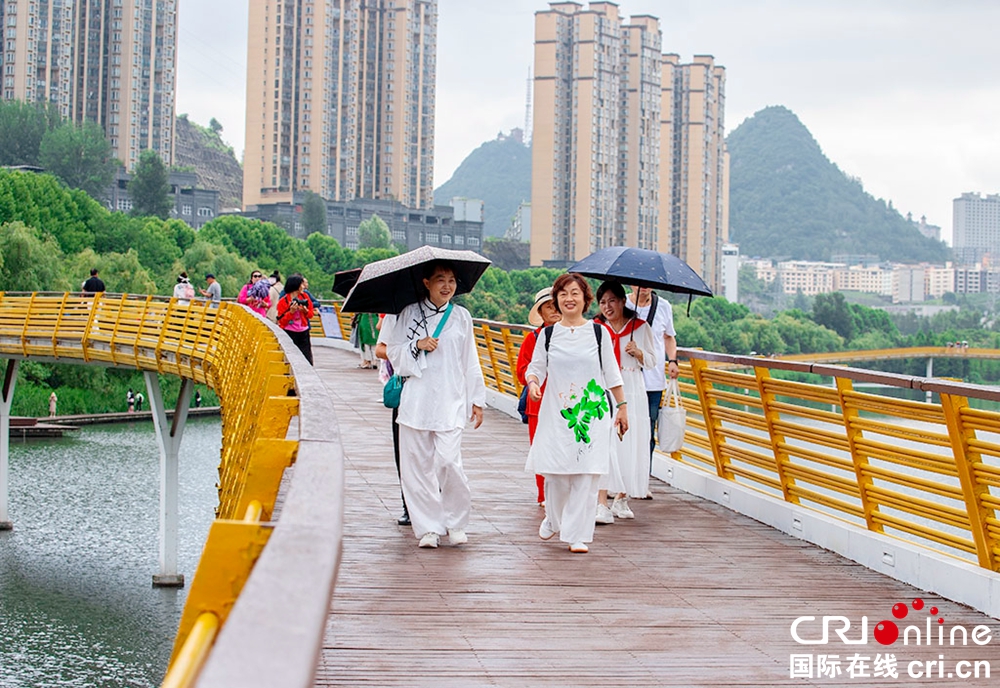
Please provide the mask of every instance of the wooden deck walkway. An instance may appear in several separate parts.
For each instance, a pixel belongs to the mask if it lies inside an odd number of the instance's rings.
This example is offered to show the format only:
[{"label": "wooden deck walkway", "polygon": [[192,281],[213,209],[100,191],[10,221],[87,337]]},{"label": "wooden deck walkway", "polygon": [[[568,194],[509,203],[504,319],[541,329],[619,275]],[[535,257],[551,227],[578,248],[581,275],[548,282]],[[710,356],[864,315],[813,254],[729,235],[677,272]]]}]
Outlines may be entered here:
[{"label": "wooden deck walkway", "polygon": [[[1000,674],[1000,623],[954,603],[924,593],[723,508],[654,482],[654,500],[632,502],[637,519],[599,528],[589,554],[573,555],[558,541],[541,542],[536,534],[542,511],[535,504],[533,478],[522,471],[527,445],[526,426],[496,411],[487,411],[483,427],[465,434],[464,461],[473,492],[473,513],[466,546],[420,550],[410,530],[394,524],[400,512],[399,489],[392,458],[389,411],[383,407],[376,372],[357,369],[358,356],[326,347],[314,347],[317,367],[335,398],[347,461],[347,493],[343,558],[316,680],[317,686],[621,686],[928,685],[951,682],[960,685],[990,685],[989,679],[947,679],[958,660],[987,660]],[[994,633],[990,645],[957,647],[882,645],[798,645],[791,640],[790,625],[797,616],[841,615],[852,619],[851,638],[864,615],[870,626],[891,617],[893,603],[925,599],[924,612],[911,611],[905,622],[924,628],[927,609],[936,605],[947,626],[989,624]],[[842,673],[834,678],[790,678],[791,654],[839,655]],[[909,661],[935,660],[945,656],[943,678],[908,678]],[[873,677],[875,654],[895,654],[899,679]],[[868,656],[867,677],[848,677],[850,655]],[[803,635],[817,636],[819,627],[803,627]]]}]

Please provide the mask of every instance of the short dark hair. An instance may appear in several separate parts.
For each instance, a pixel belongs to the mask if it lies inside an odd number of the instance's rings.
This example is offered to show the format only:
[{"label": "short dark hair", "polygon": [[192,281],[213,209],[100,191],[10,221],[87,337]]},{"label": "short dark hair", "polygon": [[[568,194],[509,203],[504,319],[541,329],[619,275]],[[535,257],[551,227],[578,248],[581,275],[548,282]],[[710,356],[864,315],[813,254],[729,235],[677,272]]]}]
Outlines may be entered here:
[{"label": "short dark hair", "polygon": [[558,295],[561,291],[565,291],[571,283],[576,282],[580,287],[584,296],[584,304],[583,311],[586,312],[594,300],[593,292],[589,284],[583,276],[578,273],[565,273],[557,278],[554,283],[552,289],[553,301],[557,310],[562,313],[558,300]]},{"label": "short dark hair", "polygon": [[286,279],[285,286],[285,293],[288,294],[298,291],[303,285],[303,276],[299,274],[293,274]]},{"label": "short dark hair", "polygon": [[91,268],[90,273],[91,276],[96,276],[98,273],[98,269],[96,268]]},{"label": "short dark hair", "polygon": [[205,275],[205,279],[215,279],[215,275],[211,273],[208,273]]},{"label": "short dark hair", "polygon": [[423,269],[423,278],[428,279],[432,277],[438,269],[449,270],[453,275],[457,275],[454,266],[450,261],[442,259],[435,259],[424,264]]}]

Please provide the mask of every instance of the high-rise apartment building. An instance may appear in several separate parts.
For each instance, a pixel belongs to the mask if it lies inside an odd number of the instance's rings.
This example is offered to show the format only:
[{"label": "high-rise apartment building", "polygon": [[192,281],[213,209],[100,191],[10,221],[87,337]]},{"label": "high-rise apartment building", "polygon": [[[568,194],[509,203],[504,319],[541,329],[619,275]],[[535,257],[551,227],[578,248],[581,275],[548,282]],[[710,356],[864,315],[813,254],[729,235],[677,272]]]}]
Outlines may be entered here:
[{"label": "high-rise apartment building", "polygon": [[0,3],[5,49],[3,56],[3,99],[54,105],[63,117],[94,122],[103,128],[115,155],[131,170],[143,149],[154,149],[168,165],[173,163],[177,29],[177,0],[5,0]]},{"label": "high-rise apartment building", "polygon": [[722,245],[728,238],[728,160],[724,144],[724,101],[725,71],[709,56],[696,56],[692,64],[681,64],[678,55],[661,53],[662,37],[657,17],[635,14],[626,21],[615,2],[591,2],[586,9],[578,2],[552,2],[548,10],[536,12],[532,187],[533,230],[531,264],[572,262],[608,245],[627,245],[674,253],[689,263],[717,291],[721,284]]},{"label": "high-rise apartment building", "polygon": [[3,99],[53,105],[64,118],[70,116],[70,91],[72,83],[73,0],[7,0],[0,3],[0,19],[4,34],[3,73]]},{"label": "high-rise apartment building", "polygon": [[981,262],[987,254],[995,258],[1000,255],[1000,194],[989,194],[984,197],[977,193],[963,193],[960,197],[953,200],[953,249],[956,260],[961,264],[969,265]]},{"label": "high-rise apartment building", "polygon": [[173,164],[175,117],[177,27],[177,0],[75,0],[74,83],[72,98],[72,117],[77,121],[93,121],[102,126],[116,156],[131,170],[138,161],[142,151],[148,149],[156,151],[167,166]]},{"label": "high-rise apartment building", "polygon": [[661,151],[664,156],[670,155],[673,175],[671,185],[670,252],[684,260],[717,292],[721,286],[722,247],[728,240],[728,153],[725,148],[724,111],[725,69],[714,64],[712,56],[696,55],[691,64],[673,64],[672,110],[671,114],[673,141],[670,147]]},{"label": "high-rise apartment building", "polygon": [[310,190],[329,200],[344,201],[359,198],[396,200],[411,208],[427,208],[433,206],[433,177],[437,0],[261,0],[250,3],[248,54],[246,130],[243,205],[292,202],[294,192]]}]

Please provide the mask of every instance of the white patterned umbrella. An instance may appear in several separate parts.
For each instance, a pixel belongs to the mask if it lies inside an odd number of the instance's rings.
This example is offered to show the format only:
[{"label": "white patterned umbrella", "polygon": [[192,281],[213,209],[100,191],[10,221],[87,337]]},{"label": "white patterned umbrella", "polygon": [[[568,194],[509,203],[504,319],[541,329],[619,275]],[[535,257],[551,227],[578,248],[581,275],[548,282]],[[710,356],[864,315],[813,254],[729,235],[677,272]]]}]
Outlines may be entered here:
[{"label": "white patterned umbrella", "polygon": [[342,309],[347,312],[387,313],[398,314],[406,306],[422,299],[426,293],[422,282],[427,264],[434,261],[446,261],[454,270],[457,283],[456,295],[470,292],[491,261],[477,253],[467,250],[453,250],[427,246],[422,246],[412,251],[366,265],[348,294]]}]

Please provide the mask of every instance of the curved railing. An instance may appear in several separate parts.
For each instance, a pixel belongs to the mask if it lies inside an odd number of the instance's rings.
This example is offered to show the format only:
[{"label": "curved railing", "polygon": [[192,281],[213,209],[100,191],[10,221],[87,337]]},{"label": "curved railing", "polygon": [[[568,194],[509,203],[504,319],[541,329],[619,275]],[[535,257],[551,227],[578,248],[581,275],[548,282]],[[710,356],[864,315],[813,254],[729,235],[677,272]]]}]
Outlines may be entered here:
[{"label": "curved railing", "polygon": [[[1000,388],[876,372],[839,366],[717,354],[682,348],[681,387],[688,416],[685,444],[668,458],[754,489],[778,500],[814,509],[863,529],[896,537],[1000,572],[1000,392]],[[516,355],[526,327],[476,320],[476,337],[488,387],[515,397],[521,390],[515,377]],[[933,402],[909,400],[866,391],[865,384],[929,392],[938,398]],[[998,357],[1000,350],[974,352],[983,356]],[[795,381],[812,377],[824,383]]]},{"label": "curved railing", "polygon": [[[218,486],[220,502],[183,610],[166,685],[186,685],[196,680],[213,685],[310,686],[320,649],[339,559],[342,528],[343,454],[330,396],[317,375],[284,333],[242,306],[129,295],[31,294],[0,293],[0,357],[109,365],[174,375],[208,385],[219,397],[222,416],[222,444]],[[284,469],[296,464],[278,521],[271,521]]]}]

